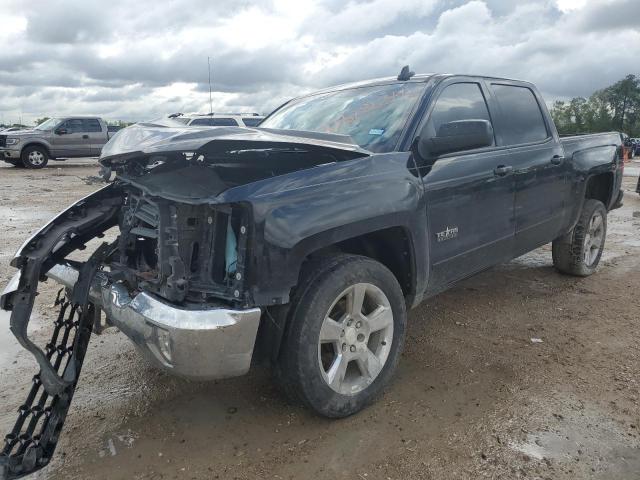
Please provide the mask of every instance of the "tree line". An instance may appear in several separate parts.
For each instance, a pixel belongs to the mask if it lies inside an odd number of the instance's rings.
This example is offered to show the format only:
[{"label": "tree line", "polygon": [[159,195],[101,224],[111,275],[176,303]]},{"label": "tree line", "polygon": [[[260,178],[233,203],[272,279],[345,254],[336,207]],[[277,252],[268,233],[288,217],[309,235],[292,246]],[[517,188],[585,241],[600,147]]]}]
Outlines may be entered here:
[{"label": "tree line", "polygon": [[640,78],[630,74],[623,79],[610,86],[594,92],[589,98],[577,97],[567,101],[556,101],[550,111],[559,133],[564,134],[593,133],[607,131],[618,131],[626,133],[632,137],[640,137]]}]

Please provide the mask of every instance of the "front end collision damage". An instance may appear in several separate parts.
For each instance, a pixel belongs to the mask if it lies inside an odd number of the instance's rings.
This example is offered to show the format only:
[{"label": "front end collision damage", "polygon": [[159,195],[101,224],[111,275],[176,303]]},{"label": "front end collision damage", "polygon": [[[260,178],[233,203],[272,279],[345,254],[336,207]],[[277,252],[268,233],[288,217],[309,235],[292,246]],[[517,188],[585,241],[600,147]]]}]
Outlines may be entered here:
[{"label": "front end collision damage", "polygon": [[[413,224],[407,212],[415,210],[420,197],[421,182],[407,171],[406,153],[374,155],[354,145],[348,137],[304,132],[282,132],[257,129],[223,128],[197,130],[170,126],[142,124],[126,129],[104,148],[101,163],[105,169],[117,172],[114,182],[72,206],[26,242],[12,263],[21,270],[2,298],[2,308],[12,311],[12,330],[22,345],[35,355],[41,367],[41,384],[53,396],[69,387],[69,382],[52,367],[47,355],[27,338],[26,329],[39,282],[48,278],[63,285],[72,299],[86,298],[97,330],[102,324],[98,319],[103,311],[109,325],[117,326],[159,367],[175,374],[202,379],[245,374],[253,356],[258,328],[267,323],[263,308],[287,303],[303,260],[313,251],[371,230],[401,227],[412,235],[424,226]],[[120,231],[117,240],[101,248],[101,257],[90,279],[82,274],[85,264],[67,259],[68,255],[116,225]],[[388,197],[387,207],[381,207],[375,198]],[[39,468],[48,461],[44,456],[38,462]]]},{"label": "front end collision damage", "polygon": [[10,327],[20,344],[34,355],[42,372],[42,382],[49,394],[59,394],[68,384],[54,370],[44,352],[27,337],[27,330],[39,283],[51,267],[62,261],[73,251],[85,248],[86,243],[94,238],[102,236],[105,231],[116,224],[121,202],[121,193],[116,185],[109,185],[86,197],[61,213],[23,244],[10,264],[21,270],[7,288],[0,299],[1,308],[11,312]]},{"label": "front end collision damage", "polygon": [[102,236],[103,232],[116,223],[121,201],[117,186],[109,185],[78,202],[60,214],[28,240],[20,249],[11,263],[20,270],[5,289],[0,302],[2,308],[11,312],[10,329],[22,346],[32,353],[41,369],[35,377],[27,398],[19,410],[18,418],[12,430],[5,438],[5,443],[0,453],[0,480],[22,477],[47,465],[53,454],[75,390],[90,337],[96,312],[95,307],[89,301],[89,289],[94,277],[111,250],[111,246],[104,242],[86,262],[75,264],[78,271],[78,280],[69,294],[58,298],[55,303],[60,309],[51,340],[43,350],[27,337],[27,330],[39,283],[51,268],[75,250],[84,248],[89,240]]},{"label": "front end collision damage", "polygon": [[[104,189],[75,205],[57,217],[23,246],[12,263],[21,269],[17,280],[12,281],[2,296],[2,308],[11,311],[11,330],[22,345],[35,356],[41,370],[33,379],[33,384],[25,401],[18,411],[18,417],[12,430],[5,438],[5,442],[0,454],[0,480],[19,478],[42,468],[48,464],[53,454],[77,385],[96,314],[95,306],[89,302],[89,291],[92,281],[111,249],[109,244],[103,243],[86,262],[78,265],[78,281],[68,295],[58,296],[55,305],[60,307],[58,318],[55,322],[52,336],[44,351],[32,342],[27,335],[27,328],[41,276],[50,266],[50,262],[77,248],[82,248],[86,241],[102,233],[111,220],[114,204]],[[95,203],[96,197],[103,197],[104,203],[100,209]]]},{"label": "front end collision damage", "polygon": [[[175,374],[198,379],[220,378],[245,374],[249,368],[261,313],[259,308],[235,310],[225,304],[202,299],[200,304],[189,303],[185,294],[178,299],[180,306],[154,294],[170,297],[187,285],[177,277],[183,269],[174,270],[180,259],[178,226],[171,222],[161,234],[154,235],[174,247],[175,259],[169,259],[170,275],[159,277],[161,285],[177,281],[176,290],[159,287],[156,292],[151,289],[152,279],[146,276],[134,285],[127,284],[127,269],[117,261],[122,260],[123,235],[128,234],[123,219],[131,192],[124,189],[126,185],[115,182],[86,197],[58,215],[22,245],[11,263],[20,270],[5,288],[1,298],[1,307],[10,313],[10,329],[19,341],[37,360],[40,370],[34,378],[32,388],[18,413],[18,418],[0,451],[0,480],[19,478],[45,467],[52,457],[76,387],[92,328],[101,326],[103,311],[108,325],[118,326],[149,359],[159,367]],[[51,340],[42,349],[26,335],[40,280],[54,280],[63,286],[55,305],[60,309]],[[246,235],[235,236],[224,232],[222,250],[233,245],[235,254],[222,257],[233,262],[233,281],[219,292],[222,297],[228,289],[239,288],[243,261],[238,254],[244,250]],[[91,239],[104,237],[105,232],[118,224],[122,231],[115,242],[102,244],[86,262],[67,259],[72,252],[85,249]],[[226,296],[239,301],[240,295],[226,292]],[[150,287],[151,294],[137,289],[142,286]],[[228,214],[224,219],[224,227],[231,225]],[[176,209],[165,216],[174,220]],[[137,231],[133,236],[141,238],[145,232]],[[237,229],[246,232],[244,224]],[[202,225],[216,226],[204,221]]]},{"label": "front end collision damage", "polygon": [[53,266],[66,264],[80,271],[82,264],[65,260],[69,254],[116,225],[121,229],[105,260],[110,283],[119,283],[130,292],[151,294],[170,304],[211,306],[220,300],[237,307],[256,307],[246,284],[244,270],[247,254],[251,208],[240,200],[229,204],[220,194],[239,186],[317,165],[362,157],[368,155],[347,137],[338,135],[239,128],[196,129],[169,124],[139,124],[125,129],[105,146],[100,162],[106,169],[116,169],[117,175],[115,181],[71,206],[52,220],[21,247],[11,264],[21,270],[2,297],[0,307],[11,312],[11,329],[21,344],[35,356],[42,371],[42,382],[50,393],[60,392],[66,385],[53,371],[43,351],[30,341],[26,332],[38,285]]}]

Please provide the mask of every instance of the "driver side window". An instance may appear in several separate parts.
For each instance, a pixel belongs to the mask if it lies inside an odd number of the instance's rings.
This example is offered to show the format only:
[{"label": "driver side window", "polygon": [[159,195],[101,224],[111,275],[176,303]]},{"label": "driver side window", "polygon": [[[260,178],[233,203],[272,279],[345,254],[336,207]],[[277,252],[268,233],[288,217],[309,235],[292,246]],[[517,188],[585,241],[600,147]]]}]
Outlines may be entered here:
[{"label": "driver side window", "polygon": [[434,137],[437,133],[442,125],[448,123],[463,120],[485,120],[491,122],[486,102],[479,84],[475,83],[457,83],[448,86],[442,91],[435,104],[426,126],[426,131],[429,137]]}]

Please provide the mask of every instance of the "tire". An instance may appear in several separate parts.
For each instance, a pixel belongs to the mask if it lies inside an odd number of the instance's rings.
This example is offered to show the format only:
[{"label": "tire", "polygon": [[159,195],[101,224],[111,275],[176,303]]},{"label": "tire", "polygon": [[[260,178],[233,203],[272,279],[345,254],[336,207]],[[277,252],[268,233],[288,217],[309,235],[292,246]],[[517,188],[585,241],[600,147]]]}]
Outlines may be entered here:
[{"label": "tire", "polygon": [[607,220],[607,212],[603,203],[593,199],[587,199],[584,204],[578,221],[571,232],[553,241],[552,248],[553,264],[560,272],[576,276],[588,276],[595,272],[603,252],[606,238]]},{"label": "tire", "polygon": [[[285,335],[276,366],[276,379],[285,392],[292,400],[300,402],[318,414],[330,418],[342,418],[360,411],[376,399],[394,374],[404,342],[406,323],[406,308],[402,290],[395,277],[385,266],[367,257],[339,254],[308,263],[303,270],[299,287],[293,297]],[[353,299],[364,298],[361,309],[352,306]]]},{"label": "tire", "polygon": [[33,169],[38,169],[43,168],[47,165],[49,158],[48,152],[43,147],[37,146],[29,146],[22,151],[21,157],[22,163],[26,168]]}]

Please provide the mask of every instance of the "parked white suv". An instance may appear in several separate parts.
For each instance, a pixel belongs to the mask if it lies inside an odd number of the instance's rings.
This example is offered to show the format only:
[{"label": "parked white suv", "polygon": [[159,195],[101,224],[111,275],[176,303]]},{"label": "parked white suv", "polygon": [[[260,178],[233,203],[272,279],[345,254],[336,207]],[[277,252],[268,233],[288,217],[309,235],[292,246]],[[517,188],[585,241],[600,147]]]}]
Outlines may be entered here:
[{"label": "parked white suv", "polygon": [[168,117],[190,126],[235,126],[256,127],[265,117],[255,113],[214,113],[212,114],[186,115],[182,114],[173,114]]}]

